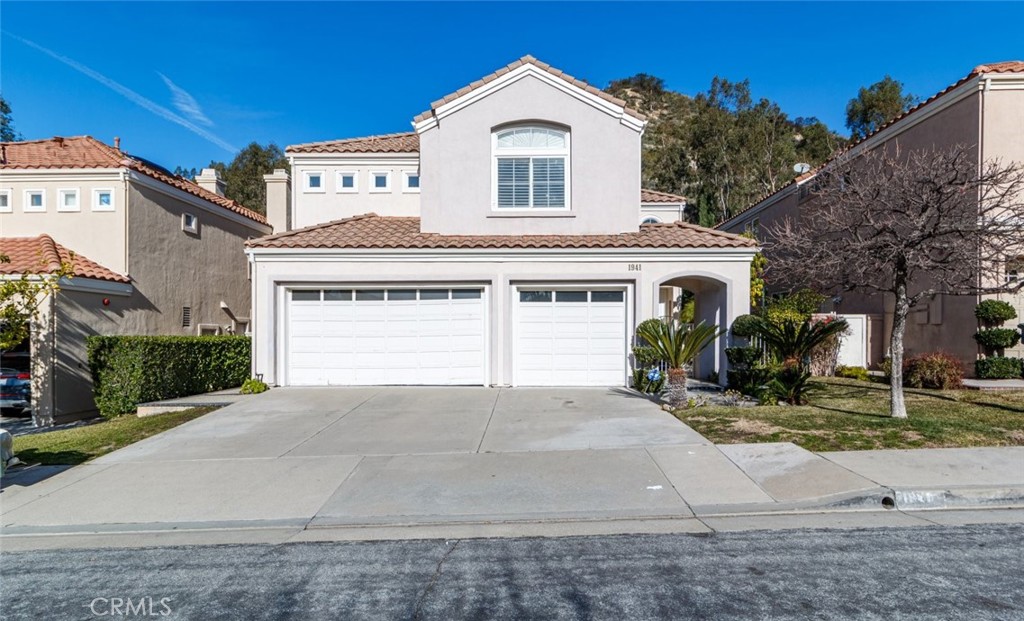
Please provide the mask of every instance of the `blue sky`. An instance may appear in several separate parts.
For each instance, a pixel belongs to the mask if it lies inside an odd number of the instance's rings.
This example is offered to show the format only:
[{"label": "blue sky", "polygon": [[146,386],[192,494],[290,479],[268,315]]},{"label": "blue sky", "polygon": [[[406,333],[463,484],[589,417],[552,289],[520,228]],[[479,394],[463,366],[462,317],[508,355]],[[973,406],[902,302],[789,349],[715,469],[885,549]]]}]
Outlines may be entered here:
[{"label": "blue sky", "polygon": [[1024,3],[748,3],[550,3],[446,2],[442,3],[126,2],[4,2],[0,4],[0,90],[13,107],[16,127],[27,139],[88,134],[110,143],[119,135],[124,149],[168,166],[196,166],[233,157],[229,149],[254,141],[286,144],[408,130],[410,119],[436,99],[527,53],[603,88],[611,80],[643,72],[662,77],[671,89],[691,94],[705,90],[715,74],[735,80],[750,78],[754,96],[775,99],[790,116],[816,116],[842,132],[845,104],[859,88],[889,74],[905,83],[909,91],[925,98],[965,75],[976,64],[1024,57]]}]

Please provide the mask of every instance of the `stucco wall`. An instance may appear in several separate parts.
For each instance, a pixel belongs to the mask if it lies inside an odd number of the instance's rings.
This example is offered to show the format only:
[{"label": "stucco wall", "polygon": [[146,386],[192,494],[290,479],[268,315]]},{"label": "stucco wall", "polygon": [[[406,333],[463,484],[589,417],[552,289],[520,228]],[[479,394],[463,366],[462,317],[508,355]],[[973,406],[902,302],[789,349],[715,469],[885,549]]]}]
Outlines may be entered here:
[{"label": "stucco wall", "polygon": [[[0,212],[0,237],[34,237],[44,233],[49,235],[58,243],[118,273],[126,273],[125,234],[125,184],[116,172],[100,174],[78,175],[68,171],[64,176],[56,176],[52,172],[38,173],[4,171],[0,181],[0,190],[11,190],[12,212]],[[79,212],[57,212],[59,193],[63,189],[78,189]],[[45,212],[24,212],[26,190],[45,190]],[[93,207],[93,193],[95,189],[112,190],[113,211],[95,211]]]},{"label": "stucco wall", "polygon": [[[376,213],[383,216],[420,216],[420,192],[405,189],[404,172],[417,172],[419,165],[417,153],[406,156],[391,156],[384,158],[375,158],[365,155],[336,155],[319,159],[295,158],[292,169],[293,207],[292,228],[299,228],[367,213]],[[341,191],[337,178],[340,171],[355,172],[357,180],[357,192]],[[391,190],[383,192],[372,189],[372,172],[390,172]],[[323,191],[311,191],[307,188],[306,172],[322,171],[324,183]]]},{"label": "stucco wall", "polygon": [[[555,258],[513,261],[454,258],[449,260],[399,261],[356,258],[346,261],[332,260],[328,261],[297,257],[287,261],[255,262],[254,267],[254,373],[262,373],[269,384],[278,383],[284,360],[285,286],[318,283],[343,283],[354,285],[389,283],[472,283],[488,286],[490,322],[490,382],[495,385],[506,385],[512,382],[511,322],[513,298],[512,285],[523,282],[626,284],[631,288],[633,325],[645,319],[661,315],[659,286],[669,280],[689,276],[717,279],[729,294],[714,293],[716,302],[721,305],[724,326],[731,325],[732,318],[749,311],[749,258],[706,253],[700,258],[667,257],[638,259],[575,261]],[[704,374],[719,369],[724,374],[724,349],[727,341],[723,338],[704,364]],[[630,269],[631,264],[640,266],[640,270]]]},{"label": "stucco wall", "polygon": [[[250,305],[250,287],[244,244],[247,238],[261,236],[266,228],[244,225],[139,184],[131,183],[129,192],[131,203],[129,214],[129,272],[140,298],[140,305],[125,314],[122,320],[128,327],[125,332],[140,334],[197,334],[198,324],[231,325],[231,316],[219,307],[222,300],[237,317],[248,317]],[[199,232],[195,234],[182,231],[181,217],[186,211],[199,217]],[[192,308],[192,327],[182,328],[182,309],[185,305]]]},{"label": "stucco wall", "polygon": [[[441,119],[437,126],[420,134],[422,181],[422,229],[426,232],[450,234],[611,234],[637,230],[639,224],[640,134],[614,118],[534,77],[528,75]],[[492,129],[505,124],[530,121],[545,122],[568,127],[570,131],[570,211],[545,215],[540,212],[509,217],[509,212],[492,209]]]}]

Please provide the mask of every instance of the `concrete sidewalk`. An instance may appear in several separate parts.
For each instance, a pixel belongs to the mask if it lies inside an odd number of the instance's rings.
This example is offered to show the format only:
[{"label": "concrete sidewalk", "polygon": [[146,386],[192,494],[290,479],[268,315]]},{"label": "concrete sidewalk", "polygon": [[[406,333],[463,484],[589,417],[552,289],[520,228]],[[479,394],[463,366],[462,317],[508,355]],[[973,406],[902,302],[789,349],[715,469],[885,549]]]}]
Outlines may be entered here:
[{"label": "concrete sidewalk", "polygon": [[0,502],[4,543],[37,536],[198,532],[211,541],[285,533],[298,538],[359,538],[488,534],[548,534],[682,532],[821,524],[910,525],[935,523],[901,509],[1024,507],[1024,447],[813,454],[790,443],[715,446],[644,398],[598,390],[370,389],[278,390],[238,403],[84,465],[45,478],[30,469],[5,480]]}]

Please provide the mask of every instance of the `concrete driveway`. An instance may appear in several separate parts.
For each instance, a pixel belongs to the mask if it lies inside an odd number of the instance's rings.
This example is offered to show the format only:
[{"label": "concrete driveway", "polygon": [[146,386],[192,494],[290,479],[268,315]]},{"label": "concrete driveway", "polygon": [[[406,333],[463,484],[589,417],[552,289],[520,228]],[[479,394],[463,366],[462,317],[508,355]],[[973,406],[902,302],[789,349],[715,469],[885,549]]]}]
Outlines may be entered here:
[{"label": "concrete driveway", "polygon": [[804,495],[868,493],[878,485],[792,445],[761,445],[773,453],[770,471],[759,477],[759,454],[721,450],[650,401],[625,389],[505,389],[421,387],[279,389],[239,402],[164,433],[35,484],[9,485],[2,495],[4,534],[168,529],[297,528],[452,524],[477,524],[689,518],[707,508],[760,507],[794,499],[791,478],[779,478],[779,469],[797,475]]}]

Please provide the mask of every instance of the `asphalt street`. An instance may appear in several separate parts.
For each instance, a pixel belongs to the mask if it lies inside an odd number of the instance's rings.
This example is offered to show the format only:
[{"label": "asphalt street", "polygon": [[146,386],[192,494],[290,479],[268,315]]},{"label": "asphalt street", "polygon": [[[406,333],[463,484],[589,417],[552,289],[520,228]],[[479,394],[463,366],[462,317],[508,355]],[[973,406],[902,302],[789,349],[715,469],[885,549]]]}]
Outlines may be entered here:
[{"label": "asphalt street", "polygon": [[105,619],[155,617],[166,619],[744,619],[972,619],[1024,620],[1024,525],[985,526],[836,530],[760,531],[706,535],[660,535],[523,539],[494,539],[147,548],[143,549],[60,550],[4,554],[0,566],[2,619]]}]

